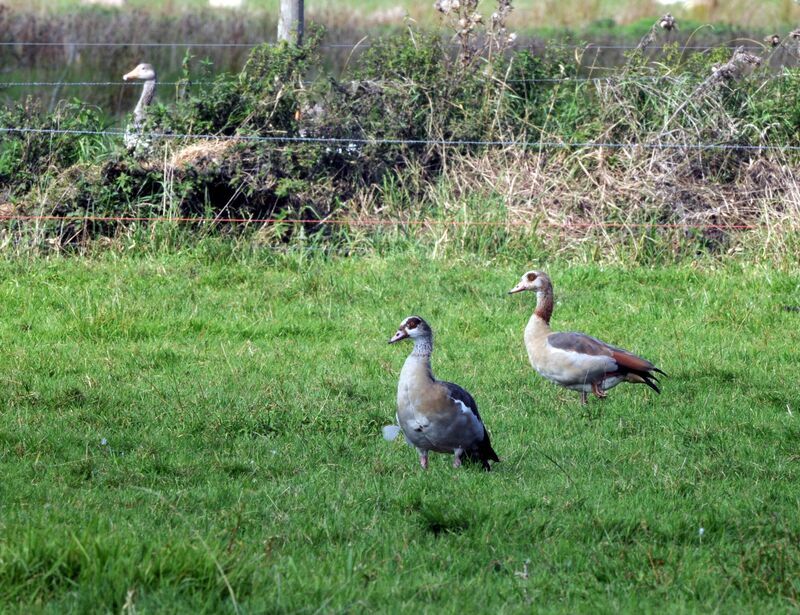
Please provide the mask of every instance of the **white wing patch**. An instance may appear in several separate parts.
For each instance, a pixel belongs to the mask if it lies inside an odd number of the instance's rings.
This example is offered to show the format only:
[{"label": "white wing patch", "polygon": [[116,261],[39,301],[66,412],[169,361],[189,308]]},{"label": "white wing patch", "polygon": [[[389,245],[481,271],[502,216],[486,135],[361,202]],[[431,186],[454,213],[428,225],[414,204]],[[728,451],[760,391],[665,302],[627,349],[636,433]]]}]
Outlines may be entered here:
[{"label": "white wing patch", "polygon": [[461,412],[467,414],[472,412],[470,408],[462,401],[457,399],[453,399],[452,396],[450,399],[456,404],[460,406]]},{"label": "white wing patch", "polygon": [[553,347],[548,343],[547,350],[549,354],[546,361],[538,362],[534,365],[537,372],[548,379],[568,387],[574,385],[586,383],[605,373],[611,372],[617,369],[617,364],[612,357],[601,355],[589,355],[569,350],[565,350]]},{"label": "white wing patch", "polygon": [[395,440],[400,433],[402,429],[397,425],[387,425],[382,428],[382,432],[383,438],[387,441],[391,441]]}]

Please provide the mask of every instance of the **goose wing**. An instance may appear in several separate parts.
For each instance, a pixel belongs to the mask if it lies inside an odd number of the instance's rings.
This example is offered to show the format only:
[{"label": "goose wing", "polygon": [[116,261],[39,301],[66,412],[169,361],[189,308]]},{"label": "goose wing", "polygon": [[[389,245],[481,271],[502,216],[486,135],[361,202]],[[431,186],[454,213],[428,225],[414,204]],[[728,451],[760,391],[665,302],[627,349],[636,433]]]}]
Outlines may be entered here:
[{"label": "goose wing", "polygon": [[441,383],[445,388],[449,401],[457,406],[461,412],[470,412],[481,422],[482,422],[477,405],[471,394],[460,386],[456,384],[448,382]]},{"label": "goose wing", "polygon": [[622,374],[630,373],[641,377],[645,383],[659,391],[649,380],[658,381],[653,372],[664,374],[662,370],[658,368],[651,362],[626,350],[613,346],[586,334],[570,332],[549,334],[547,341],[550,346],[557,349],[584,357],[586,363],[592,363],[607,356],[609,365],[605,370],[606,373],[618,372]]},{"label": "goose wing", "polygon": [[472,460],[481,463],[485,470],[490,470],[489,460],[499,462],[500,460],[496,452],[492,447],[488,432],[485,427],[480,416],[476,403],[470,393],[458,385],[447,382],[443,382],[450,400],[461,408],[460,414],[469,420],[463,430],[470,433],[473,439],[467,453]]},{"label": "goose wing", "polygon": [[[438,381],[436,385],[436,395],[432,396],[430,407],[424,410],[429,423],[422,429],[422,433],[432,445],[433,450],[450,451],[459,447],[469,448],[482,440],[485,434],[485,430],[474,400],[468,392],[459,386],[452,383]],[[418,412],[424,409],[418,408]]]}]

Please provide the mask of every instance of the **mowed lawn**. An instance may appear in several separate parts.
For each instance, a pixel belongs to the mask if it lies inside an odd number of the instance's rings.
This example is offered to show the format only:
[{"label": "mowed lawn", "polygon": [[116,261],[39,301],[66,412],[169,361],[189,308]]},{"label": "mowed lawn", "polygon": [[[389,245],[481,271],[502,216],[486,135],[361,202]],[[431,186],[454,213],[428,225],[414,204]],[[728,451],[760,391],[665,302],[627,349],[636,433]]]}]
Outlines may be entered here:
[{"label": "mowed lawn", "polygon": [[[0,602],[5,612],[437,612],[572,612],[794,611],[800,590],[800,313],[784,308],[800,305],[800,276],[763,267],[626,269],[470,257],[434,260],[414,255],[327,260],[302,257],[181,256],[75,258],[0,262],[0,471]],[[450,456],[432,455],[430,471],[422,472],[412,448],[381,439],[380,427],[393,421],[397,376],[411,345],[386,345],[402,319],[413,312],[427,318],[437,334],[433,371],[473,392],[502,461],[488,474],[473,466],[452,469]],[[622,385],[583,409],[576,394],[546,383],[529,368],[521,339],[535,296],[505,294],[533,265],[550,271],[558,295],[553,327],[585,331],[645,355],[667,371],[660,397],[644,386]]]}]

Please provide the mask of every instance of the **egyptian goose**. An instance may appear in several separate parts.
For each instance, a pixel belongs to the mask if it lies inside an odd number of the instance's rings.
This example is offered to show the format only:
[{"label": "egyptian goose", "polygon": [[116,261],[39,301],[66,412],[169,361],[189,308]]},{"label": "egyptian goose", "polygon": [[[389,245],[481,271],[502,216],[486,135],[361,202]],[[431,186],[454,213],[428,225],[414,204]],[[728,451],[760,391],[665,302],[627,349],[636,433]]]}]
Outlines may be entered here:
[{"label": "egyptian goose", "polygon": [[127,127],[123,138],[126,147],[131,153],[138,149],[142,152],[146,151],[150,144],[143,136],[143,132],[148,108],[152,103],[156,91],[157,77],[155,70],[151,64],[141,63],[122,77],[125,82],[136,80],[143,82],[143,88],[140,97],[134,110],[134,121],[132,125]]},{"label": "egyptian goose", "polygon": [[403,321],[394,336],[389,340],[390,345],[408,337],[414,341],[413,350],[406,360],[400,374],[397,397],[397,425],[383,427],[384,439],[393,440],[402,430],[408,443],[416,447],[422,468],[427,469],[429,451],[455,454],[453,467],[460,467],[464,455],[471,460],[480,462],[485,470],[490,471],[490,461],[500,462],[491,445],[489,435],[483,424],[473,397],[466,390],[455,384],[437,380],[431,371],[431,356],[433,349],[433,333],[429,325],[420,317],[410,316]]},{"label": "egyptian goose", "polygon": [[607,391],[621,382],[644,383],[659,394],[658,380],[653,373],[666,374],[650,362],[625,350],[609,345],[593,337],[580,333],[571,332],[553,333],[550,327],[550,320],[553,309],[553,293],[551,280],[547,274],[539,271],[529,271],[523,275],[519,284],[510,290],[509,294],[525,291],[535,291],[537,296],[536,308],[525,329],[524,340],[529,359],[535,370],[545,378],[570,389],[580,391],[582,404],[586,404],[589,391],[599,398],[604,398]]}]

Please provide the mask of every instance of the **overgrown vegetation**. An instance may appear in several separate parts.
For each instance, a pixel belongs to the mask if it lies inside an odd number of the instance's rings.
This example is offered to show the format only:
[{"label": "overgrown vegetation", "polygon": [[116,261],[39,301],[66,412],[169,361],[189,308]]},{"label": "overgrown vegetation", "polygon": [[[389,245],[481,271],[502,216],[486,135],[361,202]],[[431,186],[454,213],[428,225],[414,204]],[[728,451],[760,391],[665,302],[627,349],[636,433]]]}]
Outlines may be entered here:
[{"label": "overgrown vegetation", "polygon": [[[383,38],[352,58],[344,74],[336,77],[319,69],[323,30],[311,28],[303,47],[264,45],[253,50],[240,73],[211,76],[201,63],[202,88],[180,87],[178,99],[151,107],[146,129],[154,134],[147,149],[126,154],[116,136],[8,133],[0,150],[0,188],[4,212],[69,216],[178,217],[309,220],[331,218],[355,220],[355,225],[286,224],[271,230],[274,241],[317,233],[340,236],[362,224],[424,220],[490,225],[507,241],[528,241],[532,233],[545,249],[561,251],[589,238],[599,255],[623,247],[643,259],[667,259],[738,250],[756,235],[732,231],[730,227],[759,227],[766,254],[791,255],[800,206],[796,184],[800,72],[782,64],[798,55],[800,39],[788,33],[776,50],[766,46],[761,54],[723,48],[691,55],[674,43],[650,51],[659,35],[658,24],[621,66],[607,70],[574,59],[574,50],[553,44],[544,51],[514,48],[515,36],[506,26],[511,4],[502,0],[493,15],[478,15],[476,2],[441,1],[437,9],[455,33],[455,49],[439,36],[410,28],[403,34]],[[50,114],[22,104],[0,112],[1,126],[98,132],[109,127],[99,114],[75,101]],[[61,245],[119,231],[109,221],[72,220],[40,224],[38,239]],[[198,66],[187,56],[180,83],[191,84]],[[431,236],[430,227],[418,225],[400,232]],[[461,231],[452,227],[435,239],[452,238]]]}]

